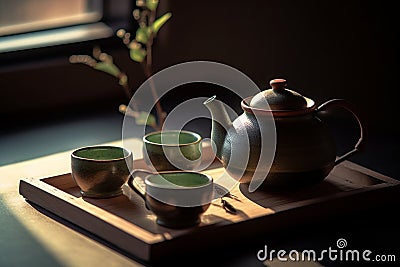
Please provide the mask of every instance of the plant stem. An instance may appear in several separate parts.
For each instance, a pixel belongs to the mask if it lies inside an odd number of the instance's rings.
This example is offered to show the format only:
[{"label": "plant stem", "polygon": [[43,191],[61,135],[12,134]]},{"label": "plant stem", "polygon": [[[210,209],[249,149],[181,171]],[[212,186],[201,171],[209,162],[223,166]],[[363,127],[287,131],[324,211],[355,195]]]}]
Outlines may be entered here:
[{"label": "plant stem", "polygon": [[[131,90],[128,84],[126,83],[122,83],[122,84],[120,83],[124,90],[125,94],[129,101],[131,99],[133,95],[132,94]],[[120,72],[117,78],[121,81],[122,77],[126,76],[126,74],[122,72]]]},{"label": "plant stem", "polygon": [[[146,44],[146,50],[147,52],[146,59],[142,64],[146,78],[149,79],[151,92],[153,97],[156,102],[156,111],[158,119],[157,128],[156,130],[161,130],[164,123],[165,117],[160,101],[159,102],[157,91],[153,80],[152,79],[153,70],[152,65],[152,47],[154,39],[154,33],[151,33]],[[155,10],[150,12],[149,17],[148,23],[150,28],[152,24],[153,24],[156,16],[156,12]]]}]

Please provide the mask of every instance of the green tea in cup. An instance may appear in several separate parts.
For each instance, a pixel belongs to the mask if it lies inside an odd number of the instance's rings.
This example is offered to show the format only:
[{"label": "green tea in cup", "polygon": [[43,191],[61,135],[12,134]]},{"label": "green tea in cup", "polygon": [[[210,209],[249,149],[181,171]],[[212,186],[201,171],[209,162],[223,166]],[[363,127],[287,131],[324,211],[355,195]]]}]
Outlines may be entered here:
[{"label": "green tea in cup", "polygon": [[82,196],[96,198],[105,198],[117,196],[122,194],[122,187],[127,181],[130,175],[130,171],[133,166],[133,157],[131,152],[121,147],[111,146],[89,146],[77,149],[71,154],[71,173],[74,180],[80,189]]},{"label": "green tea in cup", "polygon": [[201,143],[202,139],[200,135],[194,132],[181,130],[168,130],[164,131],[151,132],[143,137],[143,156],[150,169],[157,171],[186,170],[194,170],[201,165]]},{"label": "green tea in cup", "polygon": [[[200,223],[202,214],[208,209],[213,198],[213,192],[214,186],[212,177],[203,173],[186,171],[177,171],[173,172],[167,172],[147,175],[144,180],[145,186],[145,192],[144,196],[146,207],[154,213],[157,217],[156,222],[160,225],[171,228],[182,228],[194,226]],[[127,183],[131,186],[133,183]]]}]

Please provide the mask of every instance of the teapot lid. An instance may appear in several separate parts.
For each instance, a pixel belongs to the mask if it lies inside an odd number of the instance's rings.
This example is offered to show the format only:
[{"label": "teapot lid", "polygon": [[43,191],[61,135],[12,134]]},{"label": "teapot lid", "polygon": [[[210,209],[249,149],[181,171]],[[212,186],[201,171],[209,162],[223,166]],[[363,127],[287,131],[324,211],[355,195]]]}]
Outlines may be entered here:
[{"label": "teapot lid", "polygon": [[[274,79],[270,81],[271,88],[263,91],[257,94],[251,99],[250,103],[250,107],[254,108],[263,109],[269,109],[273,111],[291,111],[305,109],[308,107],[308,103],[307,98],[292,90],[286,88],[288,82],[284,79]],[[269,108],[266,106],[265,99],[268,102]]]}]

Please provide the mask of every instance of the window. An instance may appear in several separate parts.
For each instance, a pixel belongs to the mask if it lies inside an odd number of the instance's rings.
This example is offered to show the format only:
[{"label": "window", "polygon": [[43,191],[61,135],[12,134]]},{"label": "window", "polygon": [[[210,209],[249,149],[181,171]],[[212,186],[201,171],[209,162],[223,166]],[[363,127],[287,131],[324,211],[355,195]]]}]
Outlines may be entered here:
[{"label": "window", "polygon": [[37,0],[2,0],[0,3],[0,35],[6,35],[60,27],[99,21],[102,17],[102,0]]},{"label": "window", "polygon": [[131,5],[131,1],[127,0],[113,1],[109,0],[42,0],[0,0],[0,53],[12,52],[35,48],[46,47],[63,44],[67,44],[91,40],[113,37],[115,30],[109,25],[118,24],[121,26],[121,22],[126,25],[127,21],[126,17],[130,15]]},{"label": "window", "polygon": [[[72,54],[89,54],[96,44],[104,50],[120,58],[125,59],[127,55],[125,46],[114,33],[120,28],[124,28],[130,31],[137,26],[133,21],[132,12],[135,0],[4,0],[0,0],[0,66],[0,116],[10,125],[20,126],[28,122],[37,123],[34,119],[42,119],[46,120],[56,114],[77,109],[86,109],[86,101],[91,103],[90,109],[99,103],[120,97],[120,90],[110,90],[110,86],[115,86],[115,81],[106,82],[102,79],[97,79],[97,73],[91,69],[72,65],[68,59]],[[54,20],[58,23],[48,23]],[[54,3],[60,4],[55,8]]]}]

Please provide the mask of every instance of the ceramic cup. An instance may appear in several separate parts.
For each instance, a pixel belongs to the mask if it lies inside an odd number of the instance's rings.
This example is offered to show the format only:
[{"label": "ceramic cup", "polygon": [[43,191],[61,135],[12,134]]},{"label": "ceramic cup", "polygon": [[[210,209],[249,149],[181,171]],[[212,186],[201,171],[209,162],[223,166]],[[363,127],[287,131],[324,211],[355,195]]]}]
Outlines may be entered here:
[{"label": "ceramic cup", "polygon": [[121,147],[109,146],[90,146],[77,149],[71,154],[71,164],[72,176],[81,191],[82,196],[96,198],[105,198],[117,196],[122,194],[122,187],[127,181],[130,175],[130,170],[133,166],[133,157],[131,152]]},{"label": "ceramic cup", "polygon": [[[184,171],[179,171],[175,172],[167,172],[147,175],[144,179],[145,187],[145,192],[140,192],[146,203],[146,207],[156,215],[156,220],[157,224],[170,228],[184,228],[194,226],[200,223],[202,214],[208,209],[213,198],[213,190],[214,186],[212,177],[203,173]],[[130,179],[129,186],[138,192],[133,185],[133,178]]]},{"label": "ceramic cup", "polygon": [[183,170],[195,170],[201,163],[201,143],[202,139],[200,135],[194,132],[188,131],[169,130],[163,131],[151,132],[143,137],[143,156],[147,164],[152,170],[160,172],[160,171]]}]

